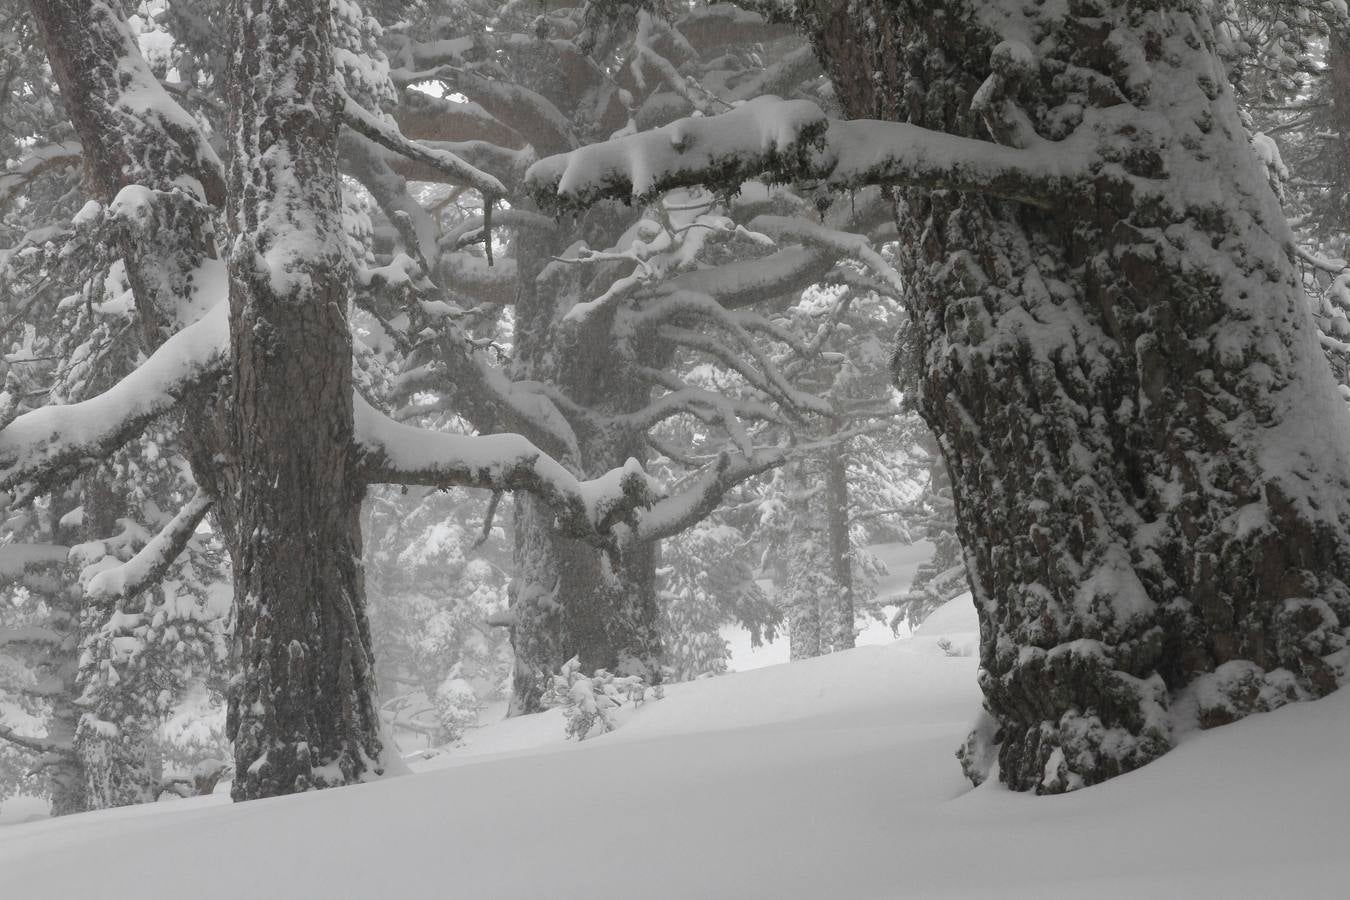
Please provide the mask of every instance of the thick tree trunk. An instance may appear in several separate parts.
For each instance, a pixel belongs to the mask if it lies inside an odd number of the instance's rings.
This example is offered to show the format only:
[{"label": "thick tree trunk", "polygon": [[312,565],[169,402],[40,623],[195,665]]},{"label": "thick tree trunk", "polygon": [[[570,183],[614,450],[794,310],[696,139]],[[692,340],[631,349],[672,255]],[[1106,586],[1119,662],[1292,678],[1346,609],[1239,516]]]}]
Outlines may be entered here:
[{"label": "thick tree trunk", "polygon": [[599,668],[659,681],[659,639],[655,631],[658,613],[652,544],[638,544],[616,559],[590,545],[558,535],[551,511],[542,501],[527,495],[519,495],[515,502],[515,541],[516,579],[511,588],[512,638],[515,660],[511,714],[538,712],[547,674],[556,674],[567,660],[578,656],[582,671],[589,673]]},{"label": "thick tree trunk", "polygon": [[1136,3],[1083,0],[1068,4],[992,4],[970,0],[859,0],[813,4],[803,12],[849,115],[911,122],[955,134],[1022,145],[1079,134],[1096,140],[1090,158],[1099,175],[1036,207],[947,192],[908,190],[899,193],[900,266],[912,293],[922,348],[921,407],[949,466],[982,632],[980,681],[992,722],[963,751],[969,774],[984,777],[983,737],[998,744],[999,776],[1013,788],[1055,792],[1091,784],[1149,762],[1172,746],[1174,728],[1196,721],[1205,727],[1334,689],[1345,676],[1350,605],[1350,527],[1346,416],[1315,343],[1281,211],[1252,155],[1199,0]]},{"label": "thick tree trunk", "polygon": [[[545,678],[573,656],[578,656],[584,673],[600,668],[660,680],[659,610],[655,585],[655,545],[640,543],[626,548],[621,556],[558,534],[551,509],[536,498],[519,495],[515,505],[515,581],[512,586],[512,640],[515,656],[511,714],[538,711]],[[515,378],[544,380],[557,386],[574,401],[603,415],[635,411],[646,404],[650,393],[644,384],[626,376],[610,346],[609,320],[573,331],[559,320],[569,309],[559,299],[582,299],[579,270],[541,272],[564,248],[556,238],[521,248],[516,254],[520,286],[516,299]],[[594,477],[646,454],[642,434],[602,428],[578,431],[580,459],[563,460],[584,477]]]},{"label": "thick tree trunk", "polygon": [[339,103],[333,92],[329,6],[321,0],[235,0],[231,6],[232,35],[237,43],[228,72],[231,141],[229,225],[234,249],[229,264],[234,398],[234,440],[239,451],[239,546],[236,550],[234,651],[236,668],[229,701],[228,730],[235,743],[235,799],[249,799],[353,782],[380,771],[382,750],[361,569],[360,502],[365,488],[356,471],[353,443],[352,357],[336,151]]}]

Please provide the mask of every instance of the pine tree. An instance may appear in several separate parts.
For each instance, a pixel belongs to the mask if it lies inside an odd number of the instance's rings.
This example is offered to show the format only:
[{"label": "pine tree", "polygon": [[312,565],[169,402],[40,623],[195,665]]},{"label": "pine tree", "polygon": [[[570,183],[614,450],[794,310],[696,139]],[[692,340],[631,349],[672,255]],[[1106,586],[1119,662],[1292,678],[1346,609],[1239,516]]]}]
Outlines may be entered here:
[{"label": "pine tree", "polygon": [[1325,695],[1345,679],[1350,601],[1345,416],[1321,356],[1295,263],[1293,239],[1224,77],[1212,18],[1197,0],[1139,4],[1094,0],[1065,6],[887,1],[838,5],[765,3],[809,33],[851,121],[830,121],[811,104],[763,102],[678,126],[682,153],[651,154],[670,134],[628,137],[539,162],[529,174],[541,201],[580,206],[611,196],[642,198],[699,180],[730,189],[753,172],[816,179],[840,187],[879,182],[896,185],[897,266],[911,298],[923,358],[918,403],[947,463],[981,628],[981,685],[990,719],[961,753],[973,780],[987,773],[986,733],[996,740],[1000,779],[1015,789],[1060,793],[1142,766],[1168,750],[1179,725],[1217,725],[1288,701]]}]

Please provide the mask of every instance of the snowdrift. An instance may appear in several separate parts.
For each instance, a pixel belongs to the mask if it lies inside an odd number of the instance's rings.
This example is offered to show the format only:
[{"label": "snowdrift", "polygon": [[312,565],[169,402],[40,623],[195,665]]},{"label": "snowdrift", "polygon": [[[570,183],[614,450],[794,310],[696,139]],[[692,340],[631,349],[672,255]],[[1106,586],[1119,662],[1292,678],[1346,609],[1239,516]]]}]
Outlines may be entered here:
[{"label": "snowdrift", "polygon": [[1239,897],[1343,896],[1350,873],[1345,841],[1350,828],[1350,691],[1187,737],[1176,751],[1145,769],[1093,789],[1051,799],[1014,795],[994,785],[969,790],[952,755],[978,708],[974,656],[954,655],[972,646],[973,617],[967,601],[954,601],[908,641],[682,685],[627,715],[619,731],[578,744],[564,744],[557,714],[523,718],[479,730],[467,747],[422,763],[418,774],[347,789],[231,806],[220,796],[0,828],[0,896],[135,898],[576,898]]}]

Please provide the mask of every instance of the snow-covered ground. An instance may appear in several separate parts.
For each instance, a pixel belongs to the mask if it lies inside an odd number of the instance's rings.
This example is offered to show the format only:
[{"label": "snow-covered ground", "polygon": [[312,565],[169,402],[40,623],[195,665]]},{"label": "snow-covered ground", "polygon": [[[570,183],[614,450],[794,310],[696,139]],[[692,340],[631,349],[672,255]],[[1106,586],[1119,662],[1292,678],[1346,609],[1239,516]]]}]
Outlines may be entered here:
[{"label": "snow-covered ground", "polygon": [[973,647],[973,616],[967,600],[952,602],[906,641],[671,687],[664,698],[627,713],[618,731],[579,744],[565,743],[557,711],[478,729],[465,748],[416,764],[417,774],[353,788],[231,806],[220,796],[0,828],[0,896],[26,898],[373,898],[519,898],[1280,897],[1343,897],[1350,875],[1349,691],[1190,737],[1175,752],[1141,771],[1068,797],[1041,798],[1012,794],[992,784],[970,791],[951,756],[978,707],[973,656],[949,656],[937,645],[942,638],[957,653]]},{"label": "snow-covered ground", "polygon": [[[920,540],[910,544],[892,543],[867,546],[864,551],[873,555],[886,566],[888,574],[879,580],[876,596],[884,605],[889,598],[897,598],[907,592],[916,568],[932,556],[933,546],[929,541]],[[738,672],[788,662],[790,657],[789,642],[785,631],[776,641],[764,643],[757,647],[752,645],[749,630],[731,624],[722,629],[722,636],[731,648],[730,670]],[[891,643],[895,638],[886,622],[871,619],[857,637],[857,646],[871,646]],[[887,620],[894,612],[894,605],[885,605]],[[772,582],[760,583],[772,591]]]}]

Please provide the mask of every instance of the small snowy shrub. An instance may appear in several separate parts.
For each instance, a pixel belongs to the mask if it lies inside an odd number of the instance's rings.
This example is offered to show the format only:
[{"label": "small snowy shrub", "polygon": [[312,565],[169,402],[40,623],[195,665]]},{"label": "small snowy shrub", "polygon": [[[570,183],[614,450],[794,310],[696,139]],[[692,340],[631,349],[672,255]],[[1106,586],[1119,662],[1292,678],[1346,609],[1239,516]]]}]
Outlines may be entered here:
[{"label": "small snowy shrub", "polygon": [[[598,727],[601,733],[612,731],[615,726],[612,715],[626,700],[638,705],[645,701],[648,686],[639,675],[617,676],[601,668],[589,677],[581,672],[578,658],[574,657],[563,665],[559,673],[551,677],[551,682],[542,698],[545,708],[562,707],[567,737],[583,741]],[[659,685],[652,689],[657,700],[663,696]]]},{"label": "small snowy shrub", "polygon": [[948,657],[962,657],[970,655],[969,648],[961,646],[954,645],[951,639],[946,637],[942,637],[936,642],[936,646]]},{"label": "small snowy shrub", "polygon": [[452,743],[461,739],[466,731],[477,723],[478,714],[483,705],[470,682],[459,676],[457,666],[437,689],[432,699],[439,731],[438,743]]}]

